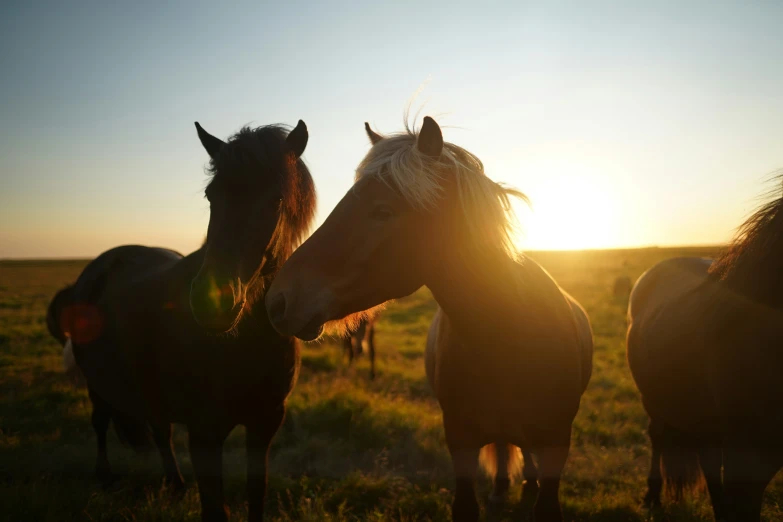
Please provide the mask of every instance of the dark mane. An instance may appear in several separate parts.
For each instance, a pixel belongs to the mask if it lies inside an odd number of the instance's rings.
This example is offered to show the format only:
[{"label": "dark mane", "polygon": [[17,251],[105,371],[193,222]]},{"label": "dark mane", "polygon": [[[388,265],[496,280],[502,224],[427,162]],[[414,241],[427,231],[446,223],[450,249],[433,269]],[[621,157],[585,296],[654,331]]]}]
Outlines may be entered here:
[{"label": "dark mane", "polygon": [[710,267],[710,275],[726,282],[735,289],[755,298],[759,302],[772,306],[783,304],[783,270],[780,265],[783,261],[783,194],[780,186],[783,181],[783,171],[774,177],[775,187],[768,195],[774,199],[762,206],[740,226],[733,242]]},{"label": "dark mane", "polygon": [[314,184],[307,165],[289,150],[286,140],[290,128],[276,124],[253,128],[245,126],[229,139],[218,157],[210,160],[207,171],[214,179],[224,173],[231,176],[232,182],[247,186],[263,185],[266,189],[280,194],[281,215],[273,240],[274,247],[272,253],[276,261],[275,265],[281,265],[304,239],[310,229],[315,214],[316,196]]}]

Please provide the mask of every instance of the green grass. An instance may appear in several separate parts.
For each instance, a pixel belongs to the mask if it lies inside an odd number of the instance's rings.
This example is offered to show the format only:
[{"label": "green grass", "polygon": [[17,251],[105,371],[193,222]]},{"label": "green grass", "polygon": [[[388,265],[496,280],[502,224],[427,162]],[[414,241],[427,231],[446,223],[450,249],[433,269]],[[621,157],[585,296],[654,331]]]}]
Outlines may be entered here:
[{"label": "green grass", "polygon": [[[348,368],[337,343],[325,342],[304,347],[302,375],[289,403],[289,415],[272,448],[268,518],[275,521],[448,520],[453,481],[438,408],[424,376],[423,350],[429,321],[436,307],[428,291],[422,290],[389,306],[377,326],[378,378],[371,383],[366,359]],[[89,421],[90,405],[85,391],[72,389],[62,374],[61,349],[47,334],[44,315],[53,292],[76,277],[85,262],[0,262],[0,520],[68,521],[199,520],[199,503],[183,429],[174,431],[178,457],[189,487],[183,499],[173,499],[162,485],[158,457],[138,456],[121,446],[112,431],[109,441],[111,462],[121,479],[104,491],[94,480],[95,438]],[[676,255],[712,255],[714,248],[545,253],[531,254],[589,311],[595,334],[594,371],[574,426],[572,448],[562,484],[561,496],[567,520],[590,520],[610,522],[656,520],[687,521],[713,520],[705,494],[650,514],[640,507],[648,465],[649,445],[645,432],[646,418],[625,360],[625,300],[612,297],[612,284],[617,276],[637,277],[657,261]],[[227,496],[234,520],[246,520],[244,431],[238,427],[227,440],[225,464]],[[763,515],[769,521],[783,519],[783,477],[779,476],[767,491]],[[520,503],[521,487],[516,485],[502,518],[523,520],[531,502]],[[486,479],[478,486],[482,505],[491,487]]]}]

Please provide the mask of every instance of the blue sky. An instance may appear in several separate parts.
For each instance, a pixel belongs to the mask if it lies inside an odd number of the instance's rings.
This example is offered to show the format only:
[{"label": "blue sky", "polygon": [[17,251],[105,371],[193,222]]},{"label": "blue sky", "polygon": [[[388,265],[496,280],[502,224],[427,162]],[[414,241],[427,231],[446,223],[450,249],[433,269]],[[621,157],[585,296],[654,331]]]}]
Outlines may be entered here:
[{"label": "blue sky", "polygon": [[223,139],[245,124],[307,122],[311,137],[305,155],[319,190],[319,223],[351,184],[354,169],[369,147],[361,125],[366,120],[382,133],[400,130],[404,109],[414,93],[413,110],[437,117],[447,139],[478,154],[491,178],[512,184],[531,195],[534,212],[520,211],[526,233],[520,244],[531,249],[717,243],[725,241],[759,201],[767,175],[783,166],[783,33],[779,31],[782,3],[660,2],[396,2],[371,6],[369,2],[203,3],[13,3],[0,8],[0,257],[88,257],[119,244],[135,243],[165,246],[188,252],[198,247],[208,223],[208,205],[202,197],[207,156],[197,140],[193,120]]}]

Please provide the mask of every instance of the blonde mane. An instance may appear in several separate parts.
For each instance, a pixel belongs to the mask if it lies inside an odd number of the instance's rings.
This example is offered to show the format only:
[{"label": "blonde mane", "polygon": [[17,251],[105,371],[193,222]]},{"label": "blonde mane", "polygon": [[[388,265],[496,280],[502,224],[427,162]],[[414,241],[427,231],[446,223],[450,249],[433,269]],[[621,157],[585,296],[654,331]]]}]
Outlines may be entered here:
[{"label": "blonde mane", "polygon": [[454,175],[459,201],[463,211],[470,244],[484,251],[499,251],[517,261],[520,255],[514,242],[518,224],[511,207],[511,197],[517,197],[529,204],[527,196],[518,190],[495,182],[486,176],[482,162],[472,153],[454,144],[445,142],[440,157],[436,160],[423,153],[416,147],[418,132],[407,125],[404,132],[385,136],[375,144],[357,168],[355,181],[371,176],[380,179],[401,193],[405,200],[415,208],[431,211],[436,209],[444,191],[443,183],[444,173],[448,172]]}]

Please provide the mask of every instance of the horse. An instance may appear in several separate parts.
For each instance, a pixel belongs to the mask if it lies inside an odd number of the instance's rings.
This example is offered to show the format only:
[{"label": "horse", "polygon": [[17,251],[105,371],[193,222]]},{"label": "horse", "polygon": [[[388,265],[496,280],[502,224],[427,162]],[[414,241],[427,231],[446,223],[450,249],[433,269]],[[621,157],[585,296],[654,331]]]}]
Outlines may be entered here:
[{"label": "horse", "polygon": [[135,432],[150,436],[159,450],[169,486],[176,491],[184,487],[171,444],[171,423],[182,423],[187,427],[190,453],[200,493],[202,520],[224,522],[228,517],[223,488],[222,451],[225,438],[236,425],[245,425],[247,441],[247,490],[250,521],[263,520],[269,446],[284,418],[287,398],[297,379],[300,363],[299,342],[294,337],[277,334],[268,321],[262,297],[271,280],[309,230],[317,201],[313,181],[301,156],[308,140],[307,128],[301,120],[290,133],[281,125],[243,128],[226,142],[211,135],[196,122],[198,135],[209,156],[210,180],[204,193],[211,206],[207,237],[202,247],[185,257],[171,250],[133,245],[117,247],[101,254],[86,267],[73,286],[73,309],[68,327],[76,360],[95,396],[93,422],[98,438],[98,472],[111,473],[106,454],[106,429],[118,413]]},{"label": "horse", "polygon": [[375,332],[375,317],[364,317],[358,323],[355,329],[343,337],[343,352],[348,359],[351,366],[355,357],[367,353],[370,360],[370,379],[374,380],[376,375],[375,368],[375,346],[374,342]]},{"label": "horse", "polygon": [[538,491],[534,512],[538,522],[560,521],[559,482],[569,451],[573,420],[592,372],[592,334],[587,313],[539,264],[517,252],[513,244],[513,220],[510,211],[511,197],[525,195],[495,182],[485,174],[481,160],[463,148],[443,141],[441,129],[432,117],[424,117],[422,127],[383,137],[364,124],[372,147],[357,168],[356,181],[320,227],[297,250],[282,268],[266,295],[265,304],[272,324],[278,332],[307,340],[316,338],[335,321],[351,324],[362,316],[373,315],[375,305],[410,294],[426,284],[439,306],[429,331],[425,359],[427,376],[442,409],[446,441],[457,477],[452,512],[455,521],[477,521],[480,510],[473,487],[481,454],[498,459],[493,498],[503,498],[509,486],[508,471],[518,465],[518,448],[526,448],[537,457]]},{"label": "horse", "polygon": [[783,270],[783,197],[779,193],[744,222],[730,246],[716,259],[684,257],[662,261],[645,272],[633,286],[628,309],[627,359],[650,421],[648,431],[652,448],[648,487],[643,502],[649,507],[660,506],[662,489],[670,490],[675,500],[705,481],[716,519],[728,522],[758,522],[765,488],[783,464],[783,388],[780,381],[783,374]]}]

